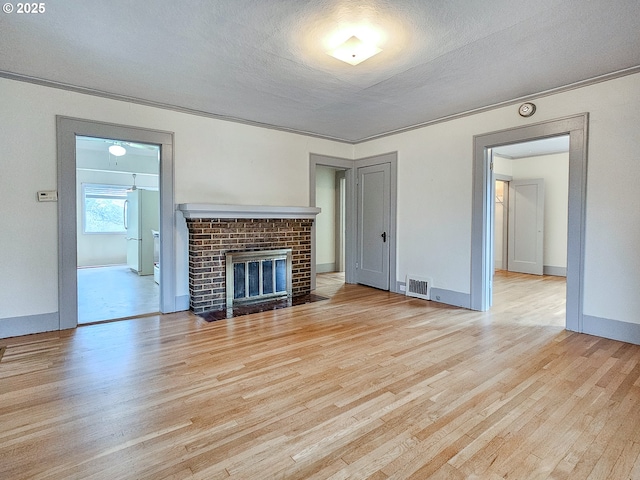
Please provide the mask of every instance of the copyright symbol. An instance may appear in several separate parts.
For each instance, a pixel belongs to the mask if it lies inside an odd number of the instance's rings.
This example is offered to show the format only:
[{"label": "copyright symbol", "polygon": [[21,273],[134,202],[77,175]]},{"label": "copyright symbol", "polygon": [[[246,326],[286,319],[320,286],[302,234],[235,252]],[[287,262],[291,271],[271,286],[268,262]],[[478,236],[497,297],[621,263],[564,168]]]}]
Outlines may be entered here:
[{"label": "copyright symbol", "polygon": [[13,6],[11,3],[5,3],[2,8],[3,12],[8,14],[13,12],[14,7]]}]

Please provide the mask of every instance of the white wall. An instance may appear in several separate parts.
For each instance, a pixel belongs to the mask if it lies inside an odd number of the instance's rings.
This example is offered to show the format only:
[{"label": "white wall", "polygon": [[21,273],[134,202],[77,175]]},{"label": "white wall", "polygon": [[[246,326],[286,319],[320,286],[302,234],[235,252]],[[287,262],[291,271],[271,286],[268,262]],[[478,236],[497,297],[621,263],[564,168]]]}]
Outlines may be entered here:
[{"label": "white wall", "polygon": [[[175,203],[207,202],[220,203],[309,206],[309,153],[317,153],[332,156],[353,158],[353,147],[346,144],[133,104],[20,82],[0,78],[0,145],[4,146],[0,165],[0,216],[2,223],[0,234],[0,336],[2,332],[2,319],[58,312],[57,203],[37,203],[36,191],[56,189],[56,115],[60,115],[175,132]],[[177,296],[188,295],[187,234],[184,219],[178,218],[176,273]]]},{"label": "white wall", "polygon": [[471,206],[473,158],[473,136],[495,131],[590,112],[589,126],[584,299],[583,311],[586,315],[636,324],[640,323],[640,258],[637,251],[640,244],[640,163],[638,159],[640,140],[637,129],[640,124],[640,75],[636,74],[549,96],[536,99],[537,113],[526,120],[517,114],[516,104],[355,145],[355,157],[360,158],[391,151],[398,151],[398,281],[409,272],[433,277],[433,286],[468,294],[470,290]]},{"label": "white wall", "polygon": [[321,213],[316,216],[316,265],[321,267],[317,272],[328,271],[333,271],[335,268],[335,224],[336,220],[335,213],[336,208],[335,195],[335,175],[336,171],[334,168],[323,166],[316,166],[316,206],[321,208]]},{"label": "white wall", "polygon": [[569,171],[569,152],[559,154],[513,159],[512,164],[513,180],[540,178],[544,179],[545,185],[545,199],[543,254],[543,264],[546,266],[566,268],[567,262],[568,177]]}]

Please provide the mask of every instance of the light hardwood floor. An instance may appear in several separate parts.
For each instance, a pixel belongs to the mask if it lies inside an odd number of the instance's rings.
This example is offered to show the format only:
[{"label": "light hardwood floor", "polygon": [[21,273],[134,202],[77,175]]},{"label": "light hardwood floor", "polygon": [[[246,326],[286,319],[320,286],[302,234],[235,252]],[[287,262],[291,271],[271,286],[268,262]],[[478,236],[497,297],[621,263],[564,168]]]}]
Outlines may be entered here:
[{"label": "light hardwood floor", "polygon": [[321,281],[317,293],[333,296],[328,300],[211,323],[185,313],[87,326],[71,331],[41,334],[0,341],[7,349],[0,363],[0,479],[56,479],[61,478],[342,479],[346,478],[397,479],[538,479],[640,479],[640,346],[565,331],[557,324],[563,285],[525,301],[526,279],[510,274],[497,280],[495,309],[484,314],[358,286]]}]

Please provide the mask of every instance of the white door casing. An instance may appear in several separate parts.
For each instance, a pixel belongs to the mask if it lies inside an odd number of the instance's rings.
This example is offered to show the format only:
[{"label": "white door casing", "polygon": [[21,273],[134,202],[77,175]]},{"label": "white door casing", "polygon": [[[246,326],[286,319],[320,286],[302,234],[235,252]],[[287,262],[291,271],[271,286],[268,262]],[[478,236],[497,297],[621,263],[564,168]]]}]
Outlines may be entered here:
[{"label": "white door casing", "polygon": [[160,234],[162,239],[159,254],[162,267],[160,274],[160,312],[165,313],[176,312],[175,256],[175,217],[173,157],[173,133],[130,126],[113,124],[61,116],[56,116],[57,125],[58,189],[59,194],[58,209],[58,238],[59,324],[57,329],[75,328],[78,324],[77,305],[77,288],[76,185],[76,136],[85,136],[103,138],[115,138],[140,143],[160,145]]},{"label": "white door casing", "polygon": [[569,184],[566,311],[566,329],[579,332],[583,331],[584,269],[586,198],[587,154],[589,114],[583,114],[521,126],[474,136],[472,208],[470,307],[475,310],[486,311],[490,306],[490,287],[493,270],[489,230],[490,212],[488,208],[492,193],[491,183],[493,180],[490,167],[491,151],[492,147],[569,134],[570,138],[569,159]]},{"label": "white door casing", "polygon": [[544,211],[544,179],[527,179],[525,180],[515,180],[510,182],[509,205],[508,271],[539,275],[543,275]]},{"label": "white door casing", "polygon": [[[358,263],[357,231],[358,227],[357,208],[357,177],[358,169],[374,165],[388,164],[390,168],[390,188],[388,198],[390,214],[389,229],[387,233],[387,241],[389,248],[388,289],[393,292],[400,292],[397,281],[396,220],[397,198],[397,182],[398,156],[397,152],[388,152],[388,153],[352,160],[310,153],[309,166],[309,198],[310,206],[315,206],[316,196],[316,167],[321,165],[339,168],[345,172],[345,282],[351,284],[358,283],[356,264]],[[312,263],[312,289],[315,289],[315,221],[312,230],[312,243],[311,247]]]},{"label": "white door casing", "polygon": [[358,221],[357,258],[357,282],[366,285],[385,290],[389,290],[390,224],[390,164],[375,165],[358,168],[357,175],[357,217]]}]

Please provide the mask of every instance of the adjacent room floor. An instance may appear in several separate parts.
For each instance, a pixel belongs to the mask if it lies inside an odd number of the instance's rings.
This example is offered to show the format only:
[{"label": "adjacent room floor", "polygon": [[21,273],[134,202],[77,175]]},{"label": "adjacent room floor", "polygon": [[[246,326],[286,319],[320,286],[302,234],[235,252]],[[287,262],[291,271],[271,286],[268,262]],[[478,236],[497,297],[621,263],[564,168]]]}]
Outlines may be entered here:
[{"label": "adjacent room floor", "polygon": [[159,312],[159,286],[154,280],[153,275],[141,276],[135,273],[126,265],[118,265],[102,267],[81,268],[77,269],[78,290],[78,323],[83,324],[136,316]]},{"label": "adjacent room floor", "polygon": [[[514,321],[523,322],[527,321],[540,325],[550,325],[563,327],[567,324],[565,320],[566,310],[566,278],[564,277],[546,275],[542,276],[517,273],[500,270],[495,272],[494,277],[493,305],[490,310],[494,317]],[[528,314],[532,309],[540,314],[532,317]]]}]

